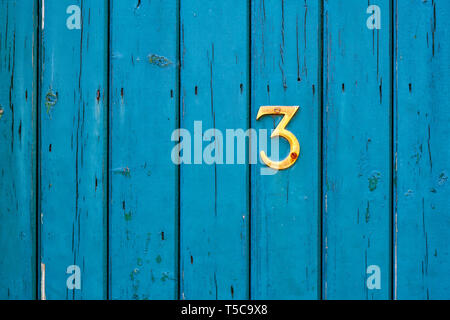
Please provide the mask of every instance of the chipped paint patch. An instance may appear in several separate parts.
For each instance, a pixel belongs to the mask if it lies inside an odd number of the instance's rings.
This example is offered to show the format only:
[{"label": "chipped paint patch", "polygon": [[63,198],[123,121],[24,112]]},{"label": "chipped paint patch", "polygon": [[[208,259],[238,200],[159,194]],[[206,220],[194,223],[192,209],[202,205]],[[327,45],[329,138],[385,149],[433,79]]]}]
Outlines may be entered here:
[{"label": "chipped paint patch", "polygon": [[114,169],[111,171],[115,174],[119,174],[124,176],[125,177],[130,178],[131,176],[130,171],[131,170],[127,167],[123,168],[120,168]]},{"label": "chipped paint patch", "polygon": [[136,268],[131,272],[130,273],[130,278],[133,282],[135,280],[135,276],[137,276],[140,272],[141,271],[137,268]]},{"label": "chipped paint patch", "polygon": [[53,91],[54,90],[50,89],[46,96],[46,102],[45,102],[47,114],[49,115],[51,111],[58,101],[58,93],[53,92]]},{"label": "chipped paint patch", "polygon": [[168,272],[163,272],[162,274],[161,281],[164,282],[167,280],[170,280]]},{"label": "chipped paint patch", "polygon": [[131,211],[129,212],[124,214],[125,221],[131,221],[132,217],[132,215]]},{"label": "chipped paint patch", "polygon": [[46,300],[45,282],[45,264],[41,262],[41,300]]},{"label": "chipped paint patch", "polygon": [[42,20],[41,24],[42,30],[44,30],[45,22],[45,0],[42,0],[42,10],[41,8],[42,14]]},{"label": "chipped paint patch", "polygon": [[163,56],[155,55],[157,54],[152,54],[148,56],[149,63],[155,65],[159,67],[166,67],[172,64],[172,62],[167,58]]},{"label": "chipped paint patch", "polygon": [[381,176],[382,175],[378,172],[374,172],[371,177],[368,178],[369,186],[369,190],[372,192],[376,190],[377,188],[378,183]]},{"label": "chipped paint patch", "polygon": [[439,180],[438,182],[439,186],[443,186],[448,180],[448,176],[444,173],[446,172],[442,172],[439,176]]},{"label": "chipped paint patch", "polygon": [[0,120],[2,118],[4,113],[4,109],[0,106]]}]

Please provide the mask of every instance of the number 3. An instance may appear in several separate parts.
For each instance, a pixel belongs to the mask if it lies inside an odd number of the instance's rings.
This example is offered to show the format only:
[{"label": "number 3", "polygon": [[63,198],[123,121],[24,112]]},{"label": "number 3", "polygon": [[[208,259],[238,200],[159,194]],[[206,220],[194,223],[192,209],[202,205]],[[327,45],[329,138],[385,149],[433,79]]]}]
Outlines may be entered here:
[{"label": "number 3", "polygon": [[283,160],[278,162],[272,161],[269,159],[264,151],[261,151],[260,154],[261,158],[266,165],[271,168],[277,170],[282,170],[290,168],[297,160],[299,156],[300,152],[300,146],[298,141],[294,134],[289,131],[285,129],[288,124],[297,112],[299,108],[298,106],[261,106],[256,119],[258,120],[262,117],[266,115],[284,115],[283,119],[272,133],[271,138],[279,137],[280,136],[284,138],[289,142],[290,146],[290,155]]}]

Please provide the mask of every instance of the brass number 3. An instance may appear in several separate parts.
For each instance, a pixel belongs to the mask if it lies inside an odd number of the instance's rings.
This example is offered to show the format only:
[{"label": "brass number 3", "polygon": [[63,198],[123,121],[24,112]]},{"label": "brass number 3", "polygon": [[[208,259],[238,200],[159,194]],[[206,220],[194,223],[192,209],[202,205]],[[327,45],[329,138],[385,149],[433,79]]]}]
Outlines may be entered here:
[{"label": "brass number 3", "polygon": [[282,170],[290,168],[297,160],[300,154],[300,146],[298,141],[294,134],[289,131],[285,129],[288,124],[297,112],[299,108],[298,106],[261,106],[257,115],[257,120],[266,115],[284,115],[283,119],[272,133],[271,138],[279,137],[280,136],[284,138],[289,142],[290,146],[290,155],[283,160],[278,162],[272,161],[269,159],[264,151],[261,151],[260,154],[261,158],[266,165],[271,168],[277,170]]}]

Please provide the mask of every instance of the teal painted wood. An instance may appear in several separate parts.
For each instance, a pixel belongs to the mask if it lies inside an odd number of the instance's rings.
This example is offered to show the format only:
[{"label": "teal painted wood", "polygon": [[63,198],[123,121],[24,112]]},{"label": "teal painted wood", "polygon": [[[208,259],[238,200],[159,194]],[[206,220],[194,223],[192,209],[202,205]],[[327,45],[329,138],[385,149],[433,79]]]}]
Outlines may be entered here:
[{"label": "teal painted wood", "polygon": [[37,52],[36,48],[37,32],[37,7],[32,0],[22,1],[1,0],[0,5],[0,19],[1,23],[0,32],[0,192],[2,200],[0,202],[0,250],[2,257],[0,261],[0,299],[33,299],[36,295],[36,228],[36,91]]},{"label": "teal painted wood", "polygon": [[[248,228],[249,214],[248,185],[248,166],[235,164],[205,164],[193,164],[195,155],[195,147],[192,147],[192,164],[182,164],[180,176],[180,299],[247,299],[249,294],[249,250],[248,246],[249,238]],[[180,107],[181,127],[189,130],[194,143],[194,121],[201,121],[204,134],[210,128],[216,133],[220,130],[223,134],[223,142],[216,135],[212,142],[204,141],[203,148],[207,154],[207,145],[223,148],[223,152],[218,151],[217,156],[226,162],[226,129],[248,129],[249,58],[248,41],[248,5],[243,0],[212,2],[203,0],[201,1],[181,1],[180,15],[181,89],[181,103]],[[198,158],[202,158],[201,149]]]},{"label": "teal painted wood", "polygon": [[[41,24],[40,73],[41,81],[39,162],[40,168],[40,299],[106,299],[106,173],[107,167],[106,146],[107,86],[107,1],[90,0],[86,1],[65,0],[53,1],[41,1]],[[66,22],[72,15],[65,12],[71,4],[78,6],[81,11],[81,29],[68,29]],[[81,289],[69,289],[66,284],[68,277],[74,272],[67,273],[67,268],[72,265],[79,266],[81,273]]]},{"label": "teal painted wood", "polygon": [[177,252],[178,230],[178,210],[177,199],[178,169],[171,161],[171,151],[174,145],[170,138],[178,123],[177,66],[177,0],[137,1],[112,0],[111,5],[111,95],[112,105],[110,119],[110,155],[111,159],[110,184],[110,298],[115,299],[175,299],[177,295],[178,265]]},{"label": "teal painted wood", "polygon": [[441,0],[429,1],[407,1],[401,0],[396,2],[395,14],[396,22],[395,36],[396,69],[395,96],[396,100],[395,117],[396,174],[395,203],[395,278],[394,297],[400,299],[450,299],[450,279],[447,274],[450,267],[449,231],[450,223],[449,206],[450,184],[449,178],[450,172],[450,151],[448,146],[450,141],[450,94],[450,51],[448,22],[450,18],[450,2]]},{"label": "teal painted wood", "polygon": [[[0,204],[0,299],[177,299],[388,299],[392,288],[395,299],[448,299],[450,256],[448,247],[449,141],[449,35],[450,4],[444,0],[322,1],[266,0],[213,2],[203,1],[47,0],[0,0],[0,193],[2,197]],[[211,128],[223,132],[223,160],[227,149],[226,129],[274,129],[280,118],[268,116],[255,120],[261,105],[300,105],[300,110],[286,128],[296,134],[302,149],[296,165],[274,175],[260,175],[265,165],[183,164],[179,169],[170,159],[176,143],[169,139],[179,124],[190,131],[194,146],[194,121],[202,121],[203,132]],[[381,267],[381,290],[369,290],[366,285],[368,265]],[[368,5],[381,7],[381,31],[367,29]],[[81,267],[81,290],[67,289],[67,266]],[[82,29],[67,29],[68,5],[80,6]],[[282,138],[280,158],[288,153],[288,145]],[[394,66],[390,55],[392,39],[394,43]],[[211,141],[203,141],[203,151]],[[113,102],[108,113],[108,98]],[[108,227],[107,204],[110,212]]]},{"label": "teal painted wood", "polygon": [[[390,1],[380,0],[371,3],[381,7],[381,30],[369,30],[365,22],[371,15],[366,13],[368,6],[367,2],[356,0],[348,1],[326,0],[324,10],[324,49],[323,184],[323,299],[389,299],[391,281],[390,250],[390,182],[391,178],[390,161],[391,86],[390,39]],[[372,265],[379,266],[381,273],[381,288],[369,290],[366,284],[368,278],[373,272],[367,273],[367,268]]]},{"label": "teal painted wood", "polygon": [[[260,160],[258,154],[258,165],[252,166],[251,183],[251,205],[252,209],[251,224],[251,299],[316,299],[320,297],[320,90],[319,70],[320,64],[320,21],[321,7],[319,1],[274,1],[254,0],[251,5],[252,29],[251,48],[252,52],[251,97],[251,128],[263,129],[272,130],[280,122],[280,117],[267,116],[257,121],[256,116],[260,107],[264,105],[300,106],[300,109],[287,127],[299,140],[301,150],[299,158],[292,168],[273,175],[261,175],[261,169],[267,167]],[[289,154],[289,147],[284,139],[280,139],[280,160]],[[266,142],[270,146],[270,137]]]}]

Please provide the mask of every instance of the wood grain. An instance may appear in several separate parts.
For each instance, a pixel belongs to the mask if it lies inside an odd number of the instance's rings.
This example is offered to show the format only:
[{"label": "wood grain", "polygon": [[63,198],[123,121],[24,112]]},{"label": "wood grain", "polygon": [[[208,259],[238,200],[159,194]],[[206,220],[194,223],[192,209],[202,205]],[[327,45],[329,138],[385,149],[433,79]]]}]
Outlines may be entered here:
[{"label": "wood grain", "polygon": [[[267,167],[258,160],[258,164],[252,166],[251,185],[251,299],[316,299],[320,297],[320,76],[320,6],[318,1],[273,1],[253,0],[252,5],[252,29],[251,48],[252,52],[251,95],[251,126],[258,130],[263,129],[274,130],[281,118],[276,116],[268,116],[256,121],[256,116],[261,105],[301,106],[299,110],[287,127],[299,140],[301,150],[299,158],[292,168],[278,172],[274,175],[262,175],[261,169]],[[280,160],[290,153],[288,144],[281,138],[280,143]],[[259,149],[265,138],[259,137]],[[270,146],[270,137],[266,142]],[[273,157],[269,149],[268,156]]]},{"label": "wood grain", "polygon": [[395,165],[396,173],[395,200],[395,262],[394,299],[449,299],[450,279],[447,274],[450,267],[450,250],[448,246],[450,221],[450,206],[449,202],[450,186],[448,179],[450,172],[450,150],[448,146],[450,137],[450,110],[449,106],[450,90],[450,53],[448,21],[450,17],[450,3],[446,1],[404,1],[398,0],[395,9],[395,102]]},{"label": "wood grain", "polygon": [[178,185],[177,167],[171,162],[171,151],[174,145],[170,138],[178,123],[177,98],[177,1],[172,0],[144,1],[130,1],[112,0],[111,5],[111,70],[110,152],[110,248],[109,252],[110,270],[110,298],[115,299],[177,299],[178,276],[178,203],[177,199]]},{"label": "wood grain", "polygon": [[0,260],[0,299],[34,299],[36,295],[36,127],[37,87],[36,83],[37,61],[37,7],[34,1],[30,0],[22,1],[0,1],[0,161],[0,251],[2,256]]},{"label": "wood grain", "polygon": [[[388,299],[390,294],[391,274],[391,245],[390,241],[391,227],[391,196],[390,192],[391,172],[391,154],[390,150],[391,132],[391,70],[390,47],[390,1],[382,0],[371,3],[379,6],[381,10],[381,29],[370,30],[365,23],[370,16],[367,12],[367,2],[356,0],[346,1],[326,0],[324,10],[324,61],[323,168],[323,299]],[[367,268],[372,265],[379,266],[381,273],[381,288],[369,290],[367,284]]]},{"label": "wood grain", "polygon": [[[248,95],[249,91],[248,76],[249,53],[248,48],[248,4],[239,0],[215,2],[203,1],[182,1],[180,9],[180,51],[181,57],[180,84],[180,113],[181,127],[190,131],[194,143],[194,121],[202,121],[203,134],[210,128],[215,135],[220,129],[223,139],[214,136],[208,141],[199,142],[200,153],[196,155],[194,145],[192,147],[192,164],[181,165],[180,181],[180,299],[247,299],[249,294],[249,252],[248,245],[249,239],[248,226],[249,220],[248,165],[225,165],[220,160],[210,165],[201,159],[208,145],[218,148],[215,154],[226,162],[225,129],[248,129]],[[202,164],[194,164],[194,157],[199,157]]]},{"label": "wood grain", "polygon": [[[40,264],[46,268],[40,268],[40,299],[106,299],[106,263],[107,203],[106,199],[107,177],[107,130],[107,1],[75,1],[41,1],[40,78],[40,106],[39,110],[40,128],[39,145],[40,205],[39,209],[40,235]],[[66,282],[70,274],[65,273],[70,265],[79,266],[81,273],[81,290],[68,289]],[[81,11],[81,29],[68,29],[66,23],[70,15],[66,11],[69,5],[78,5]]]}]

